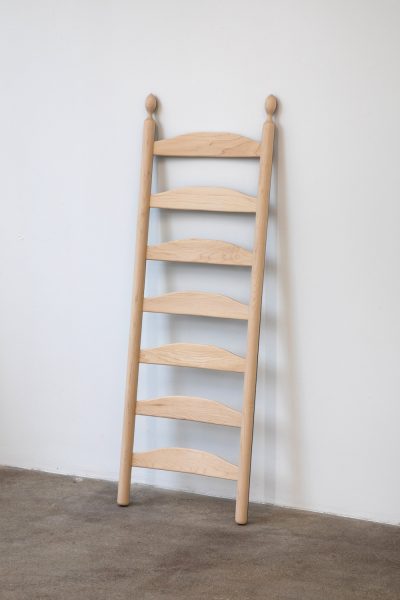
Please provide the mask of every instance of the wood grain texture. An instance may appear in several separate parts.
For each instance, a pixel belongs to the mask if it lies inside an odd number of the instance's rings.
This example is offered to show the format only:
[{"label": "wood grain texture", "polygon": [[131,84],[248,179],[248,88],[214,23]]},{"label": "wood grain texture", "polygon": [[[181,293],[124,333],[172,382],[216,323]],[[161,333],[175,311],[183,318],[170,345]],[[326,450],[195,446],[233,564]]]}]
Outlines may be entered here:
[{"label": "wood grain texture", "polygon": [[241,425],[241,416],[240,412],[218,402],[200,397],[186,396],[166,396],[158,398],[141,401],[137,401],[136,410],[136,414],[143,415],[195,421],[214,424],[238,427]]},{"label": "wood grain texture", "polygon": [[224,295],[201,292],[174,292],[159,296],[144,298],[143,311],[148,312],[202,316],[247,320],[248,316],[248,306]]},{"label": "wood grain texture", "polygon": [[185,240],[175,240],[147,247],[147,259],[177,262],[183,262],[226,265],[243,266],[252,266],[253,255],[250,251],[231,243],[216,240],[194,239],[189,239]]},{"label": "wood grain texture", "polygon": [[208,187],[185,187],[155,194],[150,197],[150,208],[157,208],[187,210],[221,212],[246,213],[255,213],[256,209],[256,198],[228,188]]},{"label": "wood grain texture", "polygon": [[238,476],[238,467],[235,465],[213,454],[203,451],[184,448],[164,448],[140,453],[133,453],[132,458],[132,467],[138,467],[182,472],[215,477],[232,480],[236,480]]},{"label": "wood grain texture", "polygon": [[234,354],[226,350],[213,345],[208,345],[184,343],[174,343],[151,349],[144,349],[140,351],[139,361],[143,363],[196,368],[238,372],[244,372],[246,361],[243,357]]},{"label": "wood grain texture", "polygon": [[156,141],[154,147],[154,154],[160,156],[201,157],[226,157],[257,158],[260,154],[260,144],[256,141],[238,134],[221,132],[196,132],[162,140]]}]

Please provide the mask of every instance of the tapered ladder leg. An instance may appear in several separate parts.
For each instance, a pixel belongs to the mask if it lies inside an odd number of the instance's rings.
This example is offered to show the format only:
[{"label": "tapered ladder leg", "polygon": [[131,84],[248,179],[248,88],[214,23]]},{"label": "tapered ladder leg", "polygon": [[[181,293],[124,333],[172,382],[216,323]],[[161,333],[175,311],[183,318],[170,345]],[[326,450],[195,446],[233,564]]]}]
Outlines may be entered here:
[{"label": "tapered ladder leg", "polygon": [[156,98],[150,94],[146,100],[146,108],[148,115],[144,123],[143,137],[142,160],[136,240],[135,264],[132,297],[127,372],[126,381],[120,470],[117,501],[119,505],[124,506],[128,505],[130,500],[130,489],[132,465],[132,456],[134,433],[137,392],[143,304],[149,217],[155,131],[156,124],[152,117],[156,107]]},{"label": "tapered ladder leg", "polygon": [[237,486],[236,508],[235,519],[238,524],[247,524],[248,512],[250,477],[254,419],[254,406],[256,386],[262,294],[265,260],[265,254],[269,201],[270,184],[272,164],[274,129],[272,116],[276,108],[276,98],[270,95],[266,102],[267,120],[264,125],[261,146],[259,179],[256,212],[256,219],[254,249],[254,260],[252,268],[247,343],[246,366],[244,380],[244,388],[240,445],[239,475]]}]

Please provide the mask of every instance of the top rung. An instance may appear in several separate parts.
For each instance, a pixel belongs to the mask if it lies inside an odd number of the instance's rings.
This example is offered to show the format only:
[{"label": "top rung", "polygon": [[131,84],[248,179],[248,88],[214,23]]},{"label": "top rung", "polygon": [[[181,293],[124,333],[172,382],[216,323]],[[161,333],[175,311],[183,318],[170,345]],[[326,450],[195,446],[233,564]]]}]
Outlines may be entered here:
[{"label": "top rung", "polygon": [[238,134],[228,133],[200,132],[181,135],[173,138],[160,140],[154,143],[154,155],[159,156],[193,157],[236,158],[260,158],[260,146],[259,142]]}]

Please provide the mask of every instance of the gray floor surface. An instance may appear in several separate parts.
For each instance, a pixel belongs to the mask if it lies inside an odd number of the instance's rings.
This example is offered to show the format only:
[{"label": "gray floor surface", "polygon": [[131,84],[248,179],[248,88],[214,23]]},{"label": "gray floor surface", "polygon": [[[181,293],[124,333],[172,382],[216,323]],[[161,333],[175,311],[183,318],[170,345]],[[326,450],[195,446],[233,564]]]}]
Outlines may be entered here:
[{"label": "gray floor surface", "polygon": [[53,475],[38,472],[0,467],[0,600],[137,600],[178,600],[182,599],[245,600],[390,600],[400,600],[400,528],[360,521],[263,505],[251,505],[251,522],[244,528],[233,523],[234,505],[233,501],[161,490],[145,486],[135,486],[134,504],[122,509],[115,504],[116,485],[108,482]]}]

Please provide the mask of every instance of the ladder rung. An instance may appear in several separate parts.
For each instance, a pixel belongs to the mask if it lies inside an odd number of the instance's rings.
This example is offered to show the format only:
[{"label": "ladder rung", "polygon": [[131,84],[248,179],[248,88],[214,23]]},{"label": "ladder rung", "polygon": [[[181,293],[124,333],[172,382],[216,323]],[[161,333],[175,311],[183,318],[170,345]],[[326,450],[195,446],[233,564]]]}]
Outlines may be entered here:
[{"label": "ladder rung", "polygon": [[204,157],[232,157],[255,158],[260,156],[260,144],[256,141],[238,134],[230,133],[201,132],[182,135],[173,138],[156,141],[154,144],[154,155],[163,156]]},{"label": "ladder rung", "polygon": [[183,472],[232,480],[237,480],[238,476],[238,467],[235,465],[213,454],[204,451],[182,448],[164,448],[140,453],[133,453],[132,458],[132,467],[138,467],[156,469]]},{"label": "ladder rung", "polygon": [[256,198],[231,189],[214,187],[187,187],[163,192],[152,195],[150,199],[150,207],[157,208],[222,212],[245,213],[256,213]]},{"label": "ladder rung", "polygon": [[193,239],[171,241],[152,246],[147,246],[147,254],[146,258],[150,260],[155,260],[196,263],[244,266],[251,266],[253,262],[253,253],[237,245],[222,241],[215,240]]},{"label": "ladder rung", "polygon": [[200,397],[184,396],[167,396],[141,401],[137,401],[136,408],[136,414],[141,415],[161,417],[188,420],[229,426],[240,427],[241,423],[241,413],[219,402]]},{"label": "ladder rung", "polygon": [[245,372],[245,359],[226,350],[212,345],[207,345],[183,343],[174,343],[151,349],[145,349],[140,351],[139,362],[143,363],[187,367],[239,372]]},{"label": "ladder rung", "polygon": [[248,306],[238,301],[224,295],[201,292],[187,292],[175,292],[154,297],[144,298],[143,309],[144,312],[156,312],[163,313],[214,317],[248,320]]}]

